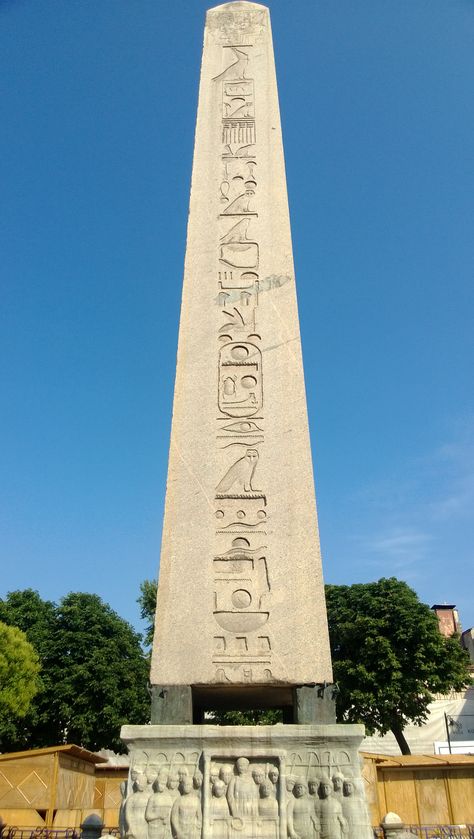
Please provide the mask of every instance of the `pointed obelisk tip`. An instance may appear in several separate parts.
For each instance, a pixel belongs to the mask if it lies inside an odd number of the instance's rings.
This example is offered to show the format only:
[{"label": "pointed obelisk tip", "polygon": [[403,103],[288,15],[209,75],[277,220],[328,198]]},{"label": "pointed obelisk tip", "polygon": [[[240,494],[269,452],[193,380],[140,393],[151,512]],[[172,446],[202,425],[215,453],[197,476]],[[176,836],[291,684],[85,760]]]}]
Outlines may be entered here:
[{"label": "pointed obelisk tip", "polygon": [[209,8],[207,14],[217,11],[227,10],[230,11],[242,11],[249,8],[269,11],[269,7],[258,3],[252,2],[252,0],[231,0],[228,2]]}]

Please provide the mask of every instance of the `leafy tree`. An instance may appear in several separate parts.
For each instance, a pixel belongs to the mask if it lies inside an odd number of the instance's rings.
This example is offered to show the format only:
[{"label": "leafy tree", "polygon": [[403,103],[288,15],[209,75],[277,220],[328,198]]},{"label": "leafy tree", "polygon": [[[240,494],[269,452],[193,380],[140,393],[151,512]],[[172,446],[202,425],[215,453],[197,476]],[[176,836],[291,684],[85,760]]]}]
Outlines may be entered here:
[{"label": "leafy tree", "polygon": [[11,626],[15,626],[22,630],[38,655],[41,665],[41,686],[24,718],[10,721],[8,728],[3,724],[0,728],[0,741],[2,750],[19,749],[29,746],[46,746],[63,741],[50,736],[51,699],[54,695],[55,688],[52,671],[52,664],[54,660],[53,641],[55,636],[56,618],[56,606],[52,601],[43,601],[38,593],[32,589],[10,592],[4,601],[0,599],[0,620]]},{"label": "leafy tree", "polygon": [[427,707],[436,692],[446,692],[451,689],[460,690],[470,683],[467,655],[460,645],[458,637],[445,638],[439,631],[437,618],[427,605],[420,602],[415,592],[406,583],[390,577],[373,583],[345,586],[326,585],[326,594],[330,637],[335,679],[339,685],[337,708],[339,721],[363,722],[369,734],[392,731],[403,754],[411,753],[402,731],[408,723],[422,724],[427,718]]},{"label": "leafy tree", "polygon": [[36,591],[11,592],[4,601],[0,601],[0,618],[11,625],[20,625],[37,651],[42,665],[42,689],[37,695],[23,721],[11,731],[1,730],[3,749],[21,748],[27,745],[38,747],[72,741],[90,750],[106,747],[121,751],[125,749],[118,736],[123,723],[144,723],[149,719],[148,666],[140,644],[140,635],[95,594],[70,593],[57,605],[41,599]]},{"label": "leafy tree", "polygon": [[222,711],[216,710],[212,712],[212,718],[211,722],[221,725],[273,725],[283,721],[283,715],[281,709],[260,709],[256,710],[250,710]]},{"label": "leafy tree", "polygon": [[0,621],[0,727],[5,730],[14,726],[14,721],[25,716],[35,695],[40,688],[41,683],[38,675],[40,668],[38,656],[22,631],[15,627],[11,627]]},{"label": "leafy tree", "polygon": [[157,594],[157,584],[156,580],[144,580],[140,585],[140,594],[137,600],[140,607],[140,612],[141,618],[147,622],[145,633],[144,642],[146,646],[151,647],[153,643],[155,614]]}]

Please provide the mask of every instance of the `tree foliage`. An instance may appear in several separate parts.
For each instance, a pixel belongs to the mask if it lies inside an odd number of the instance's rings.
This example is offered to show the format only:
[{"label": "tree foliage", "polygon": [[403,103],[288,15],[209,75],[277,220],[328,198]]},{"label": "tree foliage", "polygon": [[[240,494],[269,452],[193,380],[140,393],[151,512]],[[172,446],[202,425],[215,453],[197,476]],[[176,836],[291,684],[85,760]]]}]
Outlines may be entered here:
[{"label": "tree foliage", "polygon": [[0,733],[2,750],[47,746],[70,741],[89,749],[112,748],[121,752],[125,749],[119,738],[121,725],[128,723],[145,723],[149,720],[148,664],[141,648],[140,635],[96,595],[84,593],[70,593],[57,604],[42,600],[37,592],[30,590],[11,592],[0,604],[0,620],[22,629],[37,652],[42,666],[42,686],[25,717],[9,729],[2,727]]},{"label": "tree foliage", "polygon": [[145,631],[144,642],[146,646],[151,648],[153,643],[155,615],[157,594],[157,584],[156,580],[144,580],[140,585],[140,594],[137,600],[140,607],[140,612],[141,618],[147,622]]},{"label": "tree foliage", "polygon": [[39,659],[33,647],[28,641],[25,634],[19,629],[0,622],[0,727],[5,730],[14,726],[16,720],[20,719],[26,715],[34,697],[40,688],[41,684],[39,673],[40,668]]},{"label": "tree foliage", "polygon": [[338,717],[341,721],[362,722],[368,733],[393,731],[403,754],[410,752],[402,731],[409,722],[420,725],[427,719],[427,708],[435,693],[461,689],[469,684],[468,657],[460,645],[458,637],[446,638],[439,632],[437,617],[428,606],[420,602],[415,592],[406,583],[390,577],[373,583],[345,586],[327,585],[326,592],[329,627],[335,679],[340,689],[337,702]]},{"label": "tree foliage", "polygon": [[283,721],[283,714],[281,709],[259,709],[257,710],[225,710],[216,710],[212,712],[212,718],[208,721],[221,725],[274,725]]}]

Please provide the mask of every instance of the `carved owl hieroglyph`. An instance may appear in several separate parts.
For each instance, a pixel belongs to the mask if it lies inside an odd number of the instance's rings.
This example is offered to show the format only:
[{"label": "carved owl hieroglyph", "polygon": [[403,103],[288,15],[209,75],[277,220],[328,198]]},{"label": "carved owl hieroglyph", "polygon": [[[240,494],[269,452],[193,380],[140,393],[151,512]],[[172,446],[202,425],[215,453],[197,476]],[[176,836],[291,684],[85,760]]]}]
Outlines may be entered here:
[{"label": "carved owl hieroglyph", "polygon": [[253,492],[252,481],[259,455],[257,449],[247,449],[246,454],[232,465],[217,486],[216,493],[226,493],[232,488],[236,493],[241,492]]}]

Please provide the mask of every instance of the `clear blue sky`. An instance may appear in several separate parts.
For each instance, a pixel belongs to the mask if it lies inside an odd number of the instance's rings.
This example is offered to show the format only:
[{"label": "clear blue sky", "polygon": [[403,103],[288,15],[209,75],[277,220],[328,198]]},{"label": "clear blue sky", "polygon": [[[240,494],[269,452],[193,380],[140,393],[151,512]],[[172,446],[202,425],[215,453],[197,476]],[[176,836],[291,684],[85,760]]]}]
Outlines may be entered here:
[{"label": "clear blue sky", "polygon": [[[0,0],[1,325],[0,330],[1,563],[0,596],[15,588],[36,587],[44,598],[58,599],[72,589],[97,592],[134,625],[140,625],[136,601],[140,581],[156,575],[158,564],[203,23],[207,3],[194,0]],[[279,83],[308,397],[326,581],[346,584],[395,575],[411,584],[425,602],[456,602],[465,629],[474,624],[473,583],[474,419],[473,390],[474,2],[467,0],[270,0]]]}]

